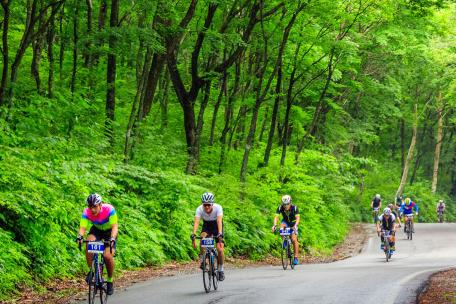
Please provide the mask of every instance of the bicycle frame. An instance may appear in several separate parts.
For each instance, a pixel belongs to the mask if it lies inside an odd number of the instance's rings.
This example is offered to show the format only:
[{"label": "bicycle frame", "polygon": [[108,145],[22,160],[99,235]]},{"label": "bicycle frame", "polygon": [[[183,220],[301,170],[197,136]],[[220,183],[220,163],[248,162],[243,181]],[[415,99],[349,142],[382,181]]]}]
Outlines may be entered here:
[{"label": "bicycle frame", "polygon": [[[215,291],[218,287],[218,253],[216,247],[217,241],[216,243],[216,238],[211,236],[212,237],[195,237],[195,239],[201,239],[200,247],[204,249],[203,258],[203,282],[206,293],[208,293],[211,289],[211,285],[213,285]],[[205,279],[207,275],[207,280]],[[209,265],[206,263],[209,262]]]}]

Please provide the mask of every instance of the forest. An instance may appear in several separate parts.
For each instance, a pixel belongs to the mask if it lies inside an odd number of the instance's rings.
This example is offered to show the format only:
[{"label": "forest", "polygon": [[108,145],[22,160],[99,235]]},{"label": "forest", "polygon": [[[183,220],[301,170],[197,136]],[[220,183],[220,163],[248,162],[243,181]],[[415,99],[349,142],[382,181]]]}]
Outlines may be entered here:
[{"label": "forest", "polygon": [[371,222],[370,202],[377,192],[387,204],[403,193],[420,205],[419,222],[436,222],[435,203],[442,198],[447,205],[446,221],[456,221],[456,67],[456,2],[447,0],[153,0],[1,0],[0,154],[0,300],[9,299],[26,287],[38,288],[51,279],[82,276],[86,268],[84,254],[78,250],[75,240],[86,197],[95,191],[116,208],[119,218],[117,269],[135,269],[172,260],[187,261],[198,257],[190,242],[193,218],[202,194],[209,190],[223,207],[227,255],[257,260],[278,252],[280,244],[270,230],[275,210],[283,194],[290,194],[301,212],[300,244],[306,255],[326,255],[349,234],[351,222]]}]

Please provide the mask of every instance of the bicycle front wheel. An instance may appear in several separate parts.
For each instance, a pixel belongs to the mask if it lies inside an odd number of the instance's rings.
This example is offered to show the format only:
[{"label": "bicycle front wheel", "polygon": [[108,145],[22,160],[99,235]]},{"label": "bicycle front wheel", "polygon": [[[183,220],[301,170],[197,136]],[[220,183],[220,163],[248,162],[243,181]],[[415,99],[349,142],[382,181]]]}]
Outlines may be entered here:
[{"label": "bicycle front wheel", "polygon": [[287,241],[283,241],[282,246],[282,252],[281,256],[282,260],[282,266],[284,270],[286,270],[288,266],[288,245],[284,246],[284,243]]},{"label": "bicycle front wheel", "polygon": [[203,280],[204,288],[207,294],[210,291],[211,287],[211,279],[212,281],[210,257],[209,254],[206,253],[204,256],[203,263],[203,271],[202,269],[203,275]]},{"label": "bicycle front wheel", "polygon": [[97,293],[96,278],[95,265],[95,261],[93,261],[89,276],[89,280],[88,285],[89,285],[88,298],[88,304],[95,304],[95,298]]},{"label": "bicycle front wheel", "polygon": [[288,244],[288,248],[287,246],[288,250],[287,250],[288,252],[288,256],[289,262],[291,269],[294,269],[295,266],[293,262],[294,254],[294,250],[292,249],[292,245],[293,246],[291,242],[289,240]]}]

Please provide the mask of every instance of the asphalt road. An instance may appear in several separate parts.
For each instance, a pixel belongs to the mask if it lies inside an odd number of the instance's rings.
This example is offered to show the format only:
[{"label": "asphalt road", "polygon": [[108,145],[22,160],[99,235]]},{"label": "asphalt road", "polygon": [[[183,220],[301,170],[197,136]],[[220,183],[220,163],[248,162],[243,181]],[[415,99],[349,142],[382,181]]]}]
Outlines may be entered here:
[{"label": "asphalt road", "polygon": [[432,272],[455,266],[456,260],[456,224],[416,224],[413,241],[408,241],[402,232],[397,234],[396,252],[390,262],[386,263],[383,253],[380,249],[380,240],[376,237],[371,237],[360,255],[345,260],[327,264],[307,264],[299,265],[293,270],[284,271],[280,265],[232,270],[226,269],[226,280],[221,282],[217,291],[205,294],[201,274],[186,275],[156,279],[133,285],[125,291],[116,292],[109,300],[109,304],[137,304],[202,303],[212,304],[233,303],[373,303],[414,303],[417,292]]}]

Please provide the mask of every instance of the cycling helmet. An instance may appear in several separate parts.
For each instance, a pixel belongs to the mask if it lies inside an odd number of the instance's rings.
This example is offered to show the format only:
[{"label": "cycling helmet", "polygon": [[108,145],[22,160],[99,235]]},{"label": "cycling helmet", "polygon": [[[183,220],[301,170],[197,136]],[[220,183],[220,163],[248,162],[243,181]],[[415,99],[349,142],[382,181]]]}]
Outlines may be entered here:
[{"label": "cycling helmet", "polygon": [[391,209],[387,207],[387,208],[384,209],[383,212],[384,215],[391,215]]},{"label": "cycling helmet", "polygon": [[405,200],[405,204],[408,205],[410,205],[411,201],[410,198],[406,198]]},{"label": "cycling helmet", "polygon": [[445,202],[443,200],[439,200],[440,205],[441,204]]},{"label": "cycling helmet", "polygon": [[100,195],[96,193],[92,193],[87,197],[86,202],[89,207],[93,207],[98,205],[102,203],[102,199]]},{"label": "cycling helmet", "polygon": [[291,203],[292,199],[290,195],[285,195],[283,196],[282,197],[282,205],[287,205]]},{"label": "cycling helmet", "polygon": [[380,194],[376,194],[375,197],[375,198],[380,199],[381,198]]},{"label": "cycling helmet", "polygon": [[209,192],[205,192],[202,196],[201,198],[202,204],[214,204],[214,194],[213,194]]},{"label": "cycling helmet", "polygon": [[388,203],[388,208],[391,210],[395,209],[394,208],[394,206],[391,202],[389,205]]}]

